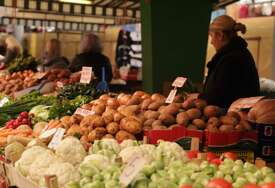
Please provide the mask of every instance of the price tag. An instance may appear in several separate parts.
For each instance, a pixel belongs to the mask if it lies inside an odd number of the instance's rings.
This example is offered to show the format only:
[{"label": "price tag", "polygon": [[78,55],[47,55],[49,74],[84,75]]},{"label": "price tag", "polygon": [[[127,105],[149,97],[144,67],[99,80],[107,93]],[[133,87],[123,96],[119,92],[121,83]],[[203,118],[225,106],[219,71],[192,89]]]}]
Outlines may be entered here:
[{"label": "price tag", "polygon": [[64,135],[65,131],[65,129],[63,128],[58,128],[53,137],[48,146],[49,148],[54,149],[58,146],[62,139]]},{"label": "price tag", "polygon": [[44,129],[49,127],[47,126],[42,130],[42,134],[38,137],[41,139],[44,139],[50,137],[56,133],[57,129],[55,128],[48,130]]},{"label": "price tag", "polygon": [[34,78],[39,80],[45,77],[47,73],[45,72],[37,72],[36,74],[35,72]]},{"label": "price tag", "polygon": [[183,77],[177,77],[172,84],[173,87],[179,87],[177,88],[183,87],[183,86],[187,80],[187,78]]},{"label": "price tag", "polygon": [[198,151],[199,149],[199,139],[200,138],[192,137],[191,142],[191,146],[190,150],[193,151]]},{"label": "price tag", "polygon": [[136,176],[143,168],[146,163],[146,159],[140,154],[136,154],[138,155],[133,155],[133,156],[130,160],[130,161],[126,166],[123,171],[120,177],[120,183],[122,187],[127,187],[132,181]]},{"label": "price tag", "polygon": [[93,115],[96,113],[93,111],[88,110],[81,108],[77,108],[74,114],[76,114],[80,115],[84,117],[89,115]]},{"label": "price tag", "polygon": [[56,84],[58,88],[63,88],[64,86],[64,84],[62,82],[58,81],[57,80]]},{"label": "price tag", "polygon": [[177,92],[177,89],[172,89],[174,90],[171,90],[165,102],[168,103],[172,103],[173,102]]},{"label": "price tag", "polygon": [[9,101],[8,97],[4,97],[0,102],[0,107],[3,107],[8,101],[9,103]]},{"label": "price tag", "polygon": [[81,83],[89,84],[91,80],[92,76],[92,67],[82,67],[80,82]]},{"label": "price tag", "polygon": [[261,96],[257,97],[253,97],[245,98],[241,98],[232,103],[229,109],[229,111],[239,111],[241,109],[247,109],[251,108],[259,101],[264,98],[264,96]]}]

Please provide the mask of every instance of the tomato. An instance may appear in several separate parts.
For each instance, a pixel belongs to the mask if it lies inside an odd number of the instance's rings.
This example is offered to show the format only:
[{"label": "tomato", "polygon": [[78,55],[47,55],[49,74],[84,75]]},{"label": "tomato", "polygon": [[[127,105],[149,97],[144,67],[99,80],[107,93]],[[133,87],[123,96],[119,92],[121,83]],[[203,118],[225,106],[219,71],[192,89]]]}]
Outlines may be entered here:
[{"label": "tomato", "polygon": [[22,119],[21,123],[24,124],[29,124],[29,120],[27,118],[23,118],[25,119]]},{"label": "tomato", "polygon": [[226,158],[228,158],[233,160],[237,160],[237,155],[235,153],[231,152],[226,152],[222,155]]},{"label": "tomato", "polygon": [[232,183],[230,183],[225,180],[221,178],[218,178],[210,180],[206,187],[207,188],[233,188],[231,184]]},{"label": "tomato", "polygon": [[260,188],[258,185],[254,184],[248,184],[243,187],[244,188]]},{"label": "tomato", "polygon": [[210,162],[210,163],[215,164],[218,166],[222,163],[222,160],[218,158],[214,159],[213,158]]},{"label": "tomato", "polygon": [[211,152],[207,152],[207,159],[208,161],[212,161],[214,159],[218,158],[218,157],[215,153]]},{"label": "tomato", "polygon": [[192,188],[192,185],[183,185],[179,188]]},{"label": "tomato", "polygon": [[267,183],[261,186],[261,188],[275,188],[275,182],[270,182],[272,183]]},{"label": "tomato", "polygon": [[27,118],[28,116],[28,112],[22,112],[18,115],[24,118]]},{"label": "tomato", "polygon": [[198,157],[198,151],[194,151],[196,150],[192,151],[188,151],[187,153],[187,157],[190,159],[193,159]]}]

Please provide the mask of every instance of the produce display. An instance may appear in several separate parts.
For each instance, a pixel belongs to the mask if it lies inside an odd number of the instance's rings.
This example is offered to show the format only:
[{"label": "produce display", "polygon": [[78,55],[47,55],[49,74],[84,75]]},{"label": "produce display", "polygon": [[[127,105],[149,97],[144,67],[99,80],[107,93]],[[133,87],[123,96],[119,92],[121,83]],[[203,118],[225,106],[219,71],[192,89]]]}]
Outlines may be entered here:
[{"label": "produce display", "polygon": [[5,94],[8,95],[12,94],[17,91],[19,91],[26,88],[31,87],[37,84],[37,80],[34,75],[36,74],[32,71],[30,70],[26,70],[24,71],[14,72],[14,73],[7,75],[3,77],[0,77],[0,92]]},{"label": "produce display", "polygon": [[35,71],[37,66],[41,63],[33,57],[29,55],[28,56],[20,54],[13,61],[9,63],[7,68],[10,73],[18,72],[19,71],[30,70]]},{"label": "produce display", "polygon": [[[18,141],[11,142],[5,149],[6,158],[8,158],[15,163],[15,168],[23,175],[40,187],[45,187],[44,175],[57,175],[58,187],[77,188],[112,188],[128,187],[139,188],[153,188],[157,187],[162,188],[177,188],[181,187],[202,188],[211,188],[215,187],[228,188],[241,188],[253,184],[254,186],[258,185],[263,187],[275,181],[275,174],[271,168],[266,167],[258,168],[253,164],[236,159],[234,153],[225,153],[221,159],[209,152],[206,159],[200,159],[196,156],[194,151],[186,152],[178,144],[171,142],[161,142],[156,146],[148,144],[144,144],[131,140],[125,140],[120,143],[113,139],[104,139],[95,141],[87,153],[77,137],[67,137],[60,142],[55,151],[46,148],[46,142],[41,140],[36,140],[23,143]],[[137,156],[144,162],[140,169],[132,179],[128,183],[121,180],[125,175],[125,171]],[[15,149],[18,152],[10,152]]]}]

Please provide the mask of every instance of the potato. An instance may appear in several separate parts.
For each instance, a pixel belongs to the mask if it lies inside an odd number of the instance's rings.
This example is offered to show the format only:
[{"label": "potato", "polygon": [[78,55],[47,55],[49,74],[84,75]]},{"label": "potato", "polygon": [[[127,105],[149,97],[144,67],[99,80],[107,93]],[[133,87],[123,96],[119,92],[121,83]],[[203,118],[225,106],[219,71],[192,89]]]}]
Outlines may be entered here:
[{"label": "potato", "polygon": [[168,126],[176,123],[176,119],[171,115],[169,114],[161,114],[158,119],[161,120],[164,125]]},{"label": "potato", "polygon": [[178,124],[174,124],[170,126],[169,125],[169,129],[174,129],[172,128],[180,127],[180,125]]},{"label": "potato", "polygon": [[173,101],[173,102],[177,103],[181,103],[184,102],[184,97],[181,95],[176,95]]},{"label": "potato", "polygon": [[143,126],[143,130],[145,131],[149,131],[152,130],[152,126]]},{"label": "potato", "polygon": [[221,124],[221,120],[220,122],[219,118],[215,117],[211,117],[211,119],[210,117],[207,123],[207,124],[212,126],[215,127],[219,127]]},{"label": "potato", "polygon": [[163,102],[165,101],[165,97],[162,95],[158,93],[156,93],[152,95],[151,98],[153,101],[160,102],[160,101]]},{"label": "potato", "polygon": [[116,112],[114,115],[114,121],[117,122],[121,122],[119,121],[125,117],[125,116],[120,113],[121,112]]},{"label": "potato", "polygon": [[180,106],[175,103],[172,103],[167,106],[165,108],[163,112],[164,113],[170,114],[173,115],[177,114],[180,108]]},{"label": "potato", "polygon": [[183,102],[181,106],[182,106],[183,109],[187,110],[195,107],[195,105],[194,101],[187,100]]},{"label": "potato", "polygon": [[102,115],[102,117],[106,125],[114,121],[114,116],[112,112],[104,112]]},{"label": "potato", "polygon": [[218,127],[213,124],[208,124],[206,128],[209,132],[215,133],[219,132],[219,131]]},{"label": "potato", "polygon": [[166,107],[167,106],[162,105],[158,110],[158,112],[163,113],[164,113],[164,111]]},{"label": "potato", "polygon": [[155,120],[152,124],[152,126],[161,125],[163,125],[161,120]]},{"label": "potato", "polygon": [[194,102],[195,107],[201,110],[203,110],[207,105],[206,101],[202,99],[195,99]]},{"label": "potato", "polygon": [[141,101],[141,98],[137,96],[132,96],[130,100],[125,104],[128,105],[139,105]]},{"label": "potato", "polygon": [[194,124],[198,129],[202,129],[201,130],[206,128],[206,124],[203,120],[199,119],[194,119],[192,122],[193,126]]},{"label": "potato", "polygon": [[238,120],[234,117],[228,116],[222,116],[221,115],[220,120],[222,123],[222,124],[229,125],[233,125],[234,126],[238,124]]},{"label": "potato", "polygon": [[96,117],[92,120],[92,124],[93,128],[98,127],[103,127],[105,124],[104,120],[101,116],[97,115],[94,116]]},{"label": "potato", "polygon": [[156,111],[165,103],[161,101],[161,102],[158,101],[156,102],[151,103],[148,107],[149,110],[153,110]]},{"label": "potato", "polygon": [[70,116],[65,116],[60,119],[60,120],[63,125],[65,129],[69,129],[72,125],[73,124],[75,124],[70,121]]},{"label": "potato", "polygon": [[92,142],[96,140],[100,140],[107,132],[105,128],[103,127],[98,127],[96,128],[89,133],[88,138],[89,141]]},{"label": "potato", "polygon": [[133,93],[133,96],[141,97],[147,93],[143,91],[137,91]]},{"label": "potato", "polygon": [[75,114],[71,116],[70,115],[70,120],[71,124],[80,124],[80,123],[84,117],[80,115],[76,114]]},{"label": "potato", "polygon": [[131,96],[130,95],[126,95],[125,93],[125,95],[121,97],[119,101],[120,105],[126,105],[131,98]]},{"label": "potato", "polygon": [[190,119],[191,120],[200,118],[201,116],[202,115],[200,110],[196,108],[192,108],[186,111],[186,112],[188,116]]},{"label": "potato", "polygon": [[192,130],[198,130],[198,129],[195,125],[191,124],[190,123],[187,127],[187,129]]},{"label": "potato", "polygon": [[158,118],[160,114],[160,113],[156,111],[149,110],[144,113],[144,117],[147,119],[158,119]]},{"label": "potato", "polygon": [[188,114],[185,112],[182,112],[178,113],[176,118],[176,122],[181,125],[187,126],[190,119],[189,118]]},{"label": "potato", "polygon": [[119,124],[116,122],[112,122],[110,123],[106,126],[106,128],[108,133],[112,135],[116,134],[119,130]]},{"label": "potato", "polygon": [[119,107],[119,103],[117,99],[113,98],[109,98],[107,101],[107,106],[113,109],[117,109]]},{"label": "potato", "polygon": [[131,106],[126,106],[122,108],[119,108],[117,109],[118,111],[119,112],[125,116],[130,116],[135,115],[138,110],[139,110],[139,106],[137,105],[129,105]]},{"label": "potato", "polygon": [[147,126],[152,126],[152,125],[155,120],[156,119],[148,119],[144,122],[143,126],[149,127]]},{"label": "potato", "polygon": [[142,130],[142,124],[138,121],[131,118],[126,118],[124,122],[123,120],[120,125],[121,129],[126,130],[128,132],[133,134],[137,134],[141,132]]},{"label": "potato", "polygon": [[94,113],[98,115],[102,115],[102,114],[105,110],[106,106],[103,104],[99,104],[97,105],[96,105],[92,107],[92,111],[96,112]]},{"label": "potato", "polygon": [[66,134],[66,135],[73,136],[79,134],[77,135],[82,135],[81,132],[82,134],[81,127],[79,125],[75,124],[71,126],[68,130]]},{"label": "potato", "polygon": [[150,98],[146,99],[141,103],[141,109],[143,110],[147,110],[149,106],[152,102],[152,99]]},{"label": "potato", "polygon": [[83,127],[93,127],[93,120],[95,119],[96,115],[89,115],[85,117],[84,117],[82,121],[80,122],[80,126]]},{"label": "potato", "polygon": [[111,99],[111,95],[110,97],[108,94],[104,94],[100,96],[99,99],[106,101],[109,101],[107,100]]},{"label": "potato", "polygon": [[234,131],[234,126],[232,125],[224,125],[224,124],[220,126],[219,129],[220,132],[226,133]]},{"label": "potato", "polygon": [[231,117],[235,117],[234,118],[238,120],[236,121],[240,121],[241,119],[240,115],[236,112],[232,111],[228,111],[230,112],[227,112],[227,116]]},{"label": "potato", "polygon": [[217,117],[221,115],[221,109],[218,107],[213,105],[208,105],[210,106],[206,106],[204,109],[203,113],[206,117],[210,118],[211,117]]},{"label": "potato", "polygon": [[114,139],[114,136],[110,134],[107,134],[102,137],[103,138]]},{"label": "potato", "polygon": [[238,124],[235,126],[235,130],[241,132],[245,131],[245,129],[243,125],[242,124]]},{"label": "potato", "polygon": [[117,132],[115,137],[118,142],[122,142],[124,140],[129,140],[127,139],[136,140],[135,136],[132,134],[126,131],[122,130],[118,131],[120,132]]}]

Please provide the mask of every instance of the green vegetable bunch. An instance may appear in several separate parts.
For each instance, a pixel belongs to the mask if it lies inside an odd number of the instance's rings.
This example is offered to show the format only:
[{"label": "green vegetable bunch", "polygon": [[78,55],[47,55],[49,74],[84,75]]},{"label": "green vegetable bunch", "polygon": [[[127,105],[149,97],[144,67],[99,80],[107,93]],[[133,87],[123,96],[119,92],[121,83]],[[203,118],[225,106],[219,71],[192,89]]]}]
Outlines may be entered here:
[{"label": "green vegetable bunch", "polygon": [[26,70],[31,70],[36,71],[36,67],[41,63],[33,57],[29,55],[23,55],[21,54],[12,61],[8,66],[8,68],[7,68],[10,73]]}]

